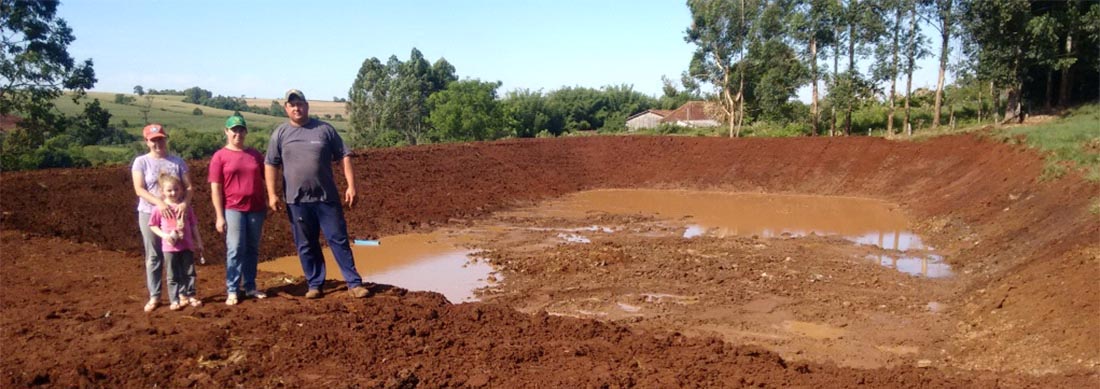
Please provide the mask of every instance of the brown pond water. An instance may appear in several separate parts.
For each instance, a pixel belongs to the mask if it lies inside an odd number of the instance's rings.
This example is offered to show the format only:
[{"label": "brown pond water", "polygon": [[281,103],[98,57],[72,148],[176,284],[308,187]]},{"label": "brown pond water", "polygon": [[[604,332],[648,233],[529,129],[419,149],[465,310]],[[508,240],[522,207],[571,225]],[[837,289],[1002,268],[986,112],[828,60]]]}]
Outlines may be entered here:
[{"label": "brown pond water", "polygon": [[[644,215],[685,225],[683,237],[687,239],[703,235],[719,237],[757,235],[765,238],[814,234],[843,237],[858,244],[878,246],[892,253],[867,257],[863,259],[913,275],[933,278],[951,276],[950,268],[917,235],[907,230],[908,220],[896,205],[878,200],[862,198],[670,190],[595,190],[575,193],[542,203],[534,207],[501,212],[495,216],[543,217],[579,220],[594,213]],[[428,234],[410,234],[382,237],[378,246],[353,246],[357,267],[364,279],[414,290],[428,290],[442,293],[452,302],[476,301],[474,291],[499,278],[488,264],[471,256],[482,232],[488,229],[533,228],[493,224],[464,229],[444,229]],[[534,228],[534,230],[555,230],[563,243],[582,244],[590,242],[589,234],[608,233],[625,233],[610,226],[593,225],[573,228]],[[260,269],[300,276],[302,272],[297,256],[288,256],[260,264]],[[325,250],[329,278],[342,279],[330,252]]]}]

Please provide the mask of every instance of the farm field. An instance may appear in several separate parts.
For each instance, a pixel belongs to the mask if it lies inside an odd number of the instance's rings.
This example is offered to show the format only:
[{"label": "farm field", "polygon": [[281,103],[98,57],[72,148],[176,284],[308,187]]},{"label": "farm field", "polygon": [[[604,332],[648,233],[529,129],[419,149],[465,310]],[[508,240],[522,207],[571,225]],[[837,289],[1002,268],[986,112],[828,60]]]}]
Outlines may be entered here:
[{"label": "farm field", "polygon": [[[148,121],[163,124],[171,128],[199,131],[219,131],[223,128],[226,118],[234,112],[195,104],[181,102],[184,96],[168,95],[153,95],[152,104],[148,114]],[[105,92],[88,92],[87,100],[81,100],[80,104],[99,98],[101,106],[112,114],[111,124],[135,134],[139,134],[145,122],[139,106],[145,103],[144,98],[131,94],[124,94],[137,100],[128,104],[115,104],[115,93]],[[279,124],[285,122],[286,118],[245,112],[241,112],[252,129],[269,131]],[[311,102],[311,114],[323,118],[324,114],[332,112],[340,113],[346,118],[344,111],[345,104],[326,101]],[[79,114],[84,107],[74,104],[70,96],[63,96],[53,101],[58,109],[67,115]],[[249,106],[269,107],[271,99],[247,99]],[[347,130],[347,121],[326,120],[339,130]],[[203,115],[196,115],[192,112],[197,108],[202,111]],[[124,120],[129,126],[122,126]]]},{"label": "farm field", "polygon": [[[479,291],[480,302],[454,304],[438,293],[406,291],[401,285],[372,284],[375,295],[362,301],[345,296],[341,282],[331,281],[322,300],[304,300],[305,284],[286,274],[263,272],[258,279],[272,298],[225,307],[223,244],[214,230],[208,186],[197,185],[196,206],[210,262],[199,267],[199,293],[207,305],[196,309],[140,311],[147,296],[128,170],[121,167],[4,173],[0,196],[1,307],[0,334],[6,356],[0,364],[0,386],[202,386],[525,387],[529,386],[682,387],[1093,387],[1100,386],[1100,222],[1095,210],[1100,184],[1075,171],[1041,180],[1047,162],[1034,150],[976,135],[952,135],[912,142],[857,137],[763,139],[597,136],[362,150],[355,158],[360,203],[346,212],[351,235],[373,237],[429,231],[478,238],[469,244],[502,276],[495,286]],[[594,212],[568,217],[531,216],[526,210],[589,191],[610,189],[671,190],[873,200],[898,213],[952,268],[948,278],[913,276],[859,259],[891,251],[817,235],[705,235],[688,239],[680,235],[684,220]],[[295,253],[285,217],[275,215],[266,223],[261,245],[262,261]],[[555,243],[552,230],[601,226],[634,234],[594,234],[586,244]],[[206,161],[190,161],[192,177],[206,177]],[[503,224],[530,228],[498,229]]]},{"label": "farm field", "polygon": [[[310,100],[310,114],[320,116],[323,120],[327,114],[333,117],[340,114],[345,120],[349,116],[347,110],[347,103],[321,100]],[[278,101],[282,103],[282,99],[245,98],[245,100],[249,106],[266,107],[270,106],[272,101]],[[312,97],[307,92],[307,97]]]}]

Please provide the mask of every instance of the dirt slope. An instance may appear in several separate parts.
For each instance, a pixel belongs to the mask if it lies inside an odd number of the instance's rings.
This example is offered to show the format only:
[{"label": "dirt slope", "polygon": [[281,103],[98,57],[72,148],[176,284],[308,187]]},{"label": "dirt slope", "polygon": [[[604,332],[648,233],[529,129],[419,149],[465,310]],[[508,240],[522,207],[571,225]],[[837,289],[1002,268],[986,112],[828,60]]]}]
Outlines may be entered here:
[{"label": "dirt slope", "polygon": [[[148,316],[139,310],[145,293],[128,167],[7,173],[0,176],[2,223],[0,274],[4,386],[48,385],[215,386],[248,382],[250,386],[292,385],[399,386],[416,382],[429,386],[567,386],[851,386],[861,383],[887,387],[1096,386],[1100,360],[1100,219],[1088,210],[1100,187],[1075,176],[1039,182],[1042,159],[1030,151],[966,135],[917,142],[892,142],[874,138],[719,139],[710,138],[602,137],[514,141],[363,151],[355,158],[361,203],[347,213],[353,236],[380,236],[453,224],[455,219],[478,219],[494,211],[589,188],[683,188],[874,197],[898,203],[919,223],[915,227],[944,253],[961,277],[951,289],[953,331],[946,346],[954,362],[928,370],[905,365],[887,369],[851,369],[813,362],[789,362],[768,350],[675,333],[676,326],[650,328],[524,313],[496,303],[451,305],[437,295],[377,285],[380,296],[360,302],[336,294],[318,302],[299,300],[301,284],[286,286],[278,275],[265,275],[264,286],[282,294],[267,301],[227,308],[210,292],[208,306],[181,314],[159,310]],[[275,217],[266,226],[262,247],[264,258],[293,253],[285,218]],[[199,185],[196,206],[206,237],[214,237],[208,186]],[[216,264],[200,268],[200,291],[219,291],[222,268]],[[191,162],[193,180],[205,182],[205,160]],[[225,251],[217,239],[207,239],[212,253]]]}]

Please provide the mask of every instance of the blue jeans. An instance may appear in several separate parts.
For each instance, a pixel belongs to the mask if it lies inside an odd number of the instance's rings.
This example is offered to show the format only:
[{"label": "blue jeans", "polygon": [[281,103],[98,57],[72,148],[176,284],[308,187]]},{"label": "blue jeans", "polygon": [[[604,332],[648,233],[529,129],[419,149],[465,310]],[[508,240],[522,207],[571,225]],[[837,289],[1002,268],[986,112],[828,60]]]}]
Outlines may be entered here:
[{"label": "blue jeans", "polygon": [[349,289],[360,286],[362,281],[356,269],[347,234],[347,228],[341,204],[337,202],[328,203],[316,202],[311,203],[287,204],[287,212],[303,271],[310,289],[321,290],[326,274],[325,261],[318,238],[322,230]]},{"label": "blue jeans", "polygon": [[151,229],[149,225],[151,214],[138,211],[138,223],[143,239],[145,254],[145,261],[147,288],[151,298],[155,298],[159,299],[161,293],[161,289],[164,258],[161,247],[161,240]]},{"label": "blue jeans", "polygon": [[226,209],[225,214],[226,226],[226,281],[227,293],[231,295],[236,294],[240,285],[244,291],[256,291],[256,281],[259,243],[266,214],[266,211],[245,212]]}]

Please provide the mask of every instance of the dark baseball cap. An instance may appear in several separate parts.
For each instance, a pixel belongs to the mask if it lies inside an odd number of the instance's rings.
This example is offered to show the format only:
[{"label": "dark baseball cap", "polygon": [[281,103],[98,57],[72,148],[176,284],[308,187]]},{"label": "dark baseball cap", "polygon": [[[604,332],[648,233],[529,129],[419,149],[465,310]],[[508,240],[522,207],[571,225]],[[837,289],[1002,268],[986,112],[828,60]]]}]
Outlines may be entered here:
[{"label": "dark baseball cap", "polygon": [[284,97],[286,102],[292,101],[296,99],[304,101],[307,101],[305,97],[303,92],[297,89],[291,89],[286,92]]}]

